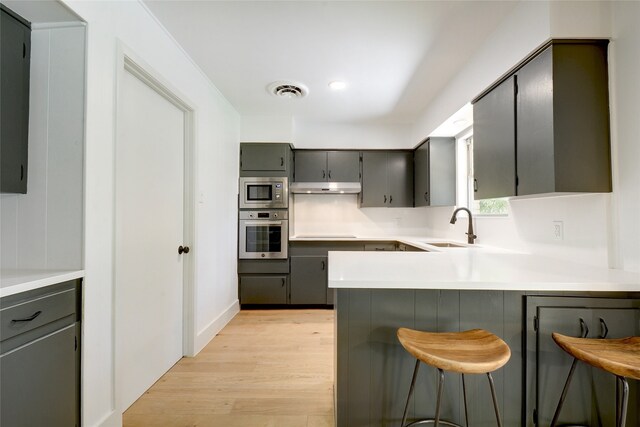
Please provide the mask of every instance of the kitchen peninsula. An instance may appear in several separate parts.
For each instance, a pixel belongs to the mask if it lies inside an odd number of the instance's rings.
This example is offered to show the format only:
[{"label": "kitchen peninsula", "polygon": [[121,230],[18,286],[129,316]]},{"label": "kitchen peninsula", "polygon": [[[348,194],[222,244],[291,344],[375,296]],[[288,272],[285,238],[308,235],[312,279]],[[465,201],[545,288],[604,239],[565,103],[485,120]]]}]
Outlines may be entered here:
[{"label": "kitchen peninsula", "polygon": [[[590,337],[619,337],[640,334],[640,274],[586,266],[533,255],[462,245],[454,248],[430,247],[431,252],[329,252],[328,284],[335,292],[336,322],[336,426],[399,425],[411,379],[414,361],[402,348],[396,338],[396,328],[403,327],[432,331],[459,331],[482,327],[504,338],[513,353],[508,364],[494,374],[500,406],[506,425],[549,425],[572,360],[554,344],[550,334],[555,331],[576,336],[584,332]],[[613,425],[615,414],[614,378],[596,369],[580,366],[577,371],[578,382],[572,384],[560,422],[593,425]],[[496,425],[485,376],[468,376],[467,383],[470,422],[474,425]],[[436,378],[432,369],[426,368],[419,375],[408,418],[432,416],[435,406]],[[446,373],[443,418],[463,425],[462,387],[459,374]],[[640,402],[637,385],[633,383],[628,424],[637,425]],[[427,250],[424,241],[407,241]]]}]

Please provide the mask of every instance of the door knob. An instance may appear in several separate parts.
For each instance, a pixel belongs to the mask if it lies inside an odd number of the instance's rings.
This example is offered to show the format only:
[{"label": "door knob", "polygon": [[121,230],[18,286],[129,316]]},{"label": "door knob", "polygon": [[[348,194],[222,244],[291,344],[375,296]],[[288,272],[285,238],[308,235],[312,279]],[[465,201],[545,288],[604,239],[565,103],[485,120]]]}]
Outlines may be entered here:
[{"label": "door knob", "polygon": [[187,254],[189,253],[190,249],[188,246],[179,246],[178,250],[178,254],[180,254],[180,255],[184,253]]}]

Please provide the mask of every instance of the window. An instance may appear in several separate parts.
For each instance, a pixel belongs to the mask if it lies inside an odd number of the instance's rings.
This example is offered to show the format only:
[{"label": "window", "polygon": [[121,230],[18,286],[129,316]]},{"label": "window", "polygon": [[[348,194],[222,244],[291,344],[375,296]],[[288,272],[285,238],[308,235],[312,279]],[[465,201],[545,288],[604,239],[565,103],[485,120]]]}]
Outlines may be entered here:
[{"label": "window", "polygon": [[458,172],[457,181],[457,205],[468,207],[474,214],[485,215],[508,215],[508,200],[505,198],[501,198],[478,200],[474,199],[473,185],[474,181],[473,158],[473,134],[472,127],[461,133],[457,138],[457,168]]}]

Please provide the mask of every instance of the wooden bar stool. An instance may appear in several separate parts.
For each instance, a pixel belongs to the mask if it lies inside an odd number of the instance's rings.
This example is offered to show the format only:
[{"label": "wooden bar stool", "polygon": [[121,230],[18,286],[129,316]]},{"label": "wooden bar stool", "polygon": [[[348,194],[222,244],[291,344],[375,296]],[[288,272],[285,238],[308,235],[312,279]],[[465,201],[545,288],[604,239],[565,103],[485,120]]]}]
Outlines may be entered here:
[{"label": "wooden bar stool", "polygon": [[[578,360],[599,368],[616,376],[616,426],[624,427],[626,422],[629,389],[627,378],[640,380],[640,337],[631,337],[619,339],[585,338],[578,338],[566,336],[558,333],[553,333],[552,336],[555,342],[566,352],[575,358],[573,362],[552,421],[551,427],[555,427],[557,422]],[[619,385],[622,385],[622,401],[619,400]]]},{"label": "wooden bar stool", "polygon": [[[451,422],[440,420],[440,409],[444,384],[444,371],[450,371],[462,373],[464,407],[466,424],[469,425],[464,374],[486,374],[488,378],[490,387],[498,426],[502,427],[493,380],[491,373],[508,363],[511,353],[508,345],[498,337],[482,329],[475,329],[461,332],[443,333],[424,332],[405,328],[399,328],[397,334],[399,341],[408,352],[417,359],[405,408],[402,421],[402,427],[406,427],[421,424],[433,423],[436,427],[441,424],[448,426],[460,426]],[[439,381],[437,395],[435,418],[417,420],[405,426],[409,404],[414,388],[420,362],[436,367],[439,373]]]}]

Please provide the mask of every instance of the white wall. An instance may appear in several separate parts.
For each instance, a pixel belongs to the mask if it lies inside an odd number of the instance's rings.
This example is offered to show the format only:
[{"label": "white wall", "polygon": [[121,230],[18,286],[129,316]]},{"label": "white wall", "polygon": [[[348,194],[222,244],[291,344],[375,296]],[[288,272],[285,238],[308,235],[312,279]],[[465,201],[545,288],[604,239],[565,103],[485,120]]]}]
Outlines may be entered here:
[{"label": "white wall", "polygon": [[197,332],[194,338],[196,345],[202,346],[237,309],[237,290],[235,246],[238,147],[240,123],[238,114],[151,15],[143,5],[136,1],[112,2],[69,1],[65,3],[87,22],[87,76],[85,236],[85,269],[83,365],[83,426],[121,425],[121,414],[114,401],[113,254],[114,215],[114,144],[117,44],[121,41],[166,81],[184,95],[195,109],[196,173],[196,240],[193,244],[196,267],[195,279]]},{"label": "white wall", "polygon": [[293,142],[296,148],[312,148],[327,149],[342,148],[365,149],[402,149],[415,147],[420,141],[414,143],[409,139],[412,126],[405,124],[373,124],[365,123],[357,124],[325,123],[300,120],[294,121]]},{"label": "white wall", "polygon": [[31,39],[30,109],[29,130],[27,194],[2,194],[0,203],[1,209],[1,259],[2,269],[64,269],[77,270],[82,268],[83,240],[83,179],[84,94],[85,29],[80,22],[63,26],[34,24]]},{"label": "white wall", "polygon": [[613,35],[610,50],[610,64],[612,127],[612,143],[614,174],[614,192],[615,200],[613,217],[617,226],[612,230],[615,234],[619,251],[618,266],[631,271],[640,272],[640,166],[640,108],[638,104],[640,97],[640,27],[637,22],[640,17],[640,2],[612,2],[612,27]]}]

